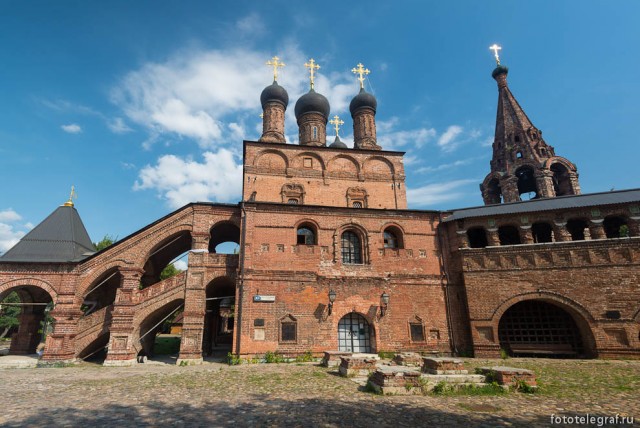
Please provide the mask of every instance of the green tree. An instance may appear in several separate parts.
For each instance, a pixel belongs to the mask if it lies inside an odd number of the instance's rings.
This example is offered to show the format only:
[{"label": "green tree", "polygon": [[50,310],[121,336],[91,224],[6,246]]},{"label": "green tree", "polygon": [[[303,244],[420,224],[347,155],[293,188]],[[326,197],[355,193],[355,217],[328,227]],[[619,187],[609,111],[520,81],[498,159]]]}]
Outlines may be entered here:
[{"label": "green tree", "polygon": [[0,304],[0,339],[7,335],[11,328],[19,326],[19,316],[21,312],[21,308],[18,306],[8,305],[4,305],[1,303],[20,303],[20,298],[16,292],[11,292]]},{"label": "green tree", "polygon": [[97,242],[94,243],[94,247],[95,245],[97,251],[101,251],[101,250],[110,246],[116,242],[118,238],[117,236],[113,237],[113,236],[106,234],[101,241]]},{"label": "green tree", "polygon": [[173,263],[172,263],[168,265],[161,271],[160,275],[160,279],[163,280],[170,278],[182,272],[182,271],[176,268]]}]

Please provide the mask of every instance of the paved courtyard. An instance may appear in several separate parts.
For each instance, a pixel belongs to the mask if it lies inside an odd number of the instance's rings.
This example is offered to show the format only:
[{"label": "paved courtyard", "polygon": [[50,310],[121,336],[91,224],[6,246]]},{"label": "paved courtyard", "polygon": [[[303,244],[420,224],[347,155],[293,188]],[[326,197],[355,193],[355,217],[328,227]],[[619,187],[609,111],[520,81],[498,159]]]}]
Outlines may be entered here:
[{"label": "paved courtyard", "polygon": [[74,367],[0,370],[3,399],[0,426],[110,426],[313,426],[323,427],[346,426],[364,427],[383,426],[550,426],[550,414],[573,416],[586,414],[612,416],[618,413],[640,417],[640,361],[589,361],[516,359],[487,361],[467,359],[465,363],[469,369],[482,365],[507,365],[534,369],[539,376],[540,392],[534,395],[515,393],[493,396],[380,396],[361,391],[354,381],[337,376],[333,371],[311,363],[265,364],[235,366],[213,363],[189,367],[158,364],[146,364],[128,368],[109,368],[88,364]]}]

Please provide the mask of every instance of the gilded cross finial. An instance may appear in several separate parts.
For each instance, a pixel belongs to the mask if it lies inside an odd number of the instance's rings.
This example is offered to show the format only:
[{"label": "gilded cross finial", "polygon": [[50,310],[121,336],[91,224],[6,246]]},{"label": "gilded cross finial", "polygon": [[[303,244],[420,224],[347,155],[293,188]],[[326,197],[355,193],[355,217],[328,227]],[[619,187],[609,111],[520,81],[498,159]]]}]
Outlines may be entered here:
[{"label": "gilded cross finial", "polygon": [[283,68],[286,64],[280,61],[279,62],[279,57],[275,56],[272,59],[266,62],[266,65],[273,67],[274,81],[277,81],[278,73],[278,68]]},{"label": "gilded cross finial", "polygon": [[75,188],[72,184],[70,195],[68,201],[63,204],[64,206],[68,206],[72,207],[74,206],[73,199],[77,199],[77,193],[75,192]]},{"label": "gilded cross finial", "polygon": [[499,45],[495,44],[493,44],[489,49],[494,51],[494,54],[497,65],[500,65],[500,60],[499,56],[498,51],[502,49]]},{"label": "gilded cross finial", "polygon": [[314,89],[315,71],[319,69],[320,67],[319,65],[315,63],[315,61],[312,57],[307,64],[305,62],[304,66],[309,69],[310,73],[310,87],[312,90]]},{"label": "gilded cross finial", "polygon": [[262,119],[264,118],[264,113],[260,113],[259,117]]},{"label": "gilded cross finial", "polygon": [[360,82],[360,88],[364,90],[364,80],[365,80],[364,76],[369,74],[371,70],[365,69],[362,63],[358,63],[356,68],[352,68],[351,72],[360,76],[356,79]]},{"label": "gilded cross finial", "polygon": [[339,133],[340,126],[344,124],[344,121],[340,119],[338,115],[335,115],[333,119],[328,122],[333,125],[336,132],[336,137],[338,137]]}]

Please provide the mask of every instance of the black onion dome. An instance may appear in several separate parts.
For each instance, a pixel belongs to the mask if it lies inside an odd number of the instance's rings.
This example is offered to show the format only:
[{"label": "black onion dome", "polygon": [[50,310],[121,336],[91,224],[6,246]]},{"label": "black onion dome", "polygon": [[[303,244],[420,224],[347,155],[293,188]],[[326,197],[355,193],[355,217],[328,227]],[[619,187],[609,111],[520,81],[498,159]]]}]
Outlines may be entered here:
[{"label": "black onion dome", "polygon": [[334,141],[329,147],[332,148],[348,148],[348,147],[345,143],[340,140],[339,136],[336,135],[336,137]]},{"label": "black onion dome", "polygon": [[328,118],[330,111],[330,106],[327,98],[311,89],[308,93],[300,97],[296,103],[295,108],[295,113],[296,119],[299,119],[303,114],[311,112],[317,112],[322,114],[326,118]]},{"label": "black onion dome", "polygon": [[370,108],[375,112],[377,108],[377,101],[375,97],[371,94],[365,91],[364,88],[361,88],[359,94],[354,97],[351,101],[350,106],[350,111],[352,115],[358,110],[365,107]]},{"label": "black onion dome", "polygon": [[492,76],[494,79],[498,76],[502,74],[508,74],[508,67],[507,67],[503,65],[499,65],[493,70],[492,75]]},{"label": "black onion dome", "polygon": [[289,102],[289,99],[287,91],[275,81],[274,81],[272,85],[266,87],[262,92],[260,98],[261,104],[264,110],[265,105],[270,102],[279,102],[286,108]]}]

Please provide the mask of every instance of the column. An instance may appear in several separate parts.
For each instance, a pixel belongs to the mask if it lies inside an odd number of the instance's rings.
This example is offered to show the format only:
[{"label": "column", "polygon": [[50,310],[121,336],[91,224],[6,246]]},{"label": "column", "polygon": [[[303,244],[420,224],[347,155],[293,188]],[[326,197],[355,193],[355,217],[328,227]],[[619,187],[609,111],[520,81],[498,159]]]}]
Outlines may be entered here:
[{"label": "column", "polygon": [[136,364],[136,359],[138,352],[143,349],[141,345],[134,337],[134,319],[136,304],[136,297],[143,271],[135,268],[119,268],[122,279],[121,286],[117,291],[112,314],[108,352],[104,365],[107,366],[124,366]]},{"label": "column", "polygon": [[497,228],[489,228],[491,229],[487,229],[487,234],[488,246],[499,246],[500,242]]},{"label": "column", "polygon": [[553,184],[553,173],[547,170],[543,170],[536,178],[536,184],[538,188],[538,193],[540,197],[548,198],[556,196],[555,191]]},{"label": "column", "polygon": [[591,219],[589,225],[589,229],[591,237],[591,239],[606,239],[606,234],[603,225],[603,219],[599,219],[597,220]]},{"label": "column", "polygon": [[567,230],[566,226],[567,222],[555,222],[556,227],[554,231],[555,232],[554,236],[556,241],[564,242],[572,240],[570,232]]},{"label": "column", "polygon": [[456,231],[456,232],[458,240],[458,248],[460,249],[469,248],[469,242],[467,233],[463,230]]},{"label": "column", "polygon": [[10,346],[9,354],[14,355],[19,355],[36,354],[36,348],[40,340],[41,336],[38,332],[40,324],[44,318],[44,313],[35,313],[31,312],[27,313],[23,313],[19,316],[20,324],[18,328],[18,332],[13,335]]},{"label": "column", "polygon": [[533,238],[531,227],[531,225],[521,225],[520,228],[520,238],[522,243],[525,244],[533,244],[534,241]]},{"label": "column", "polygon": [[507,176],[502,179],[500,183],[501,189],[502,189],[503,199],[505,203],[510,202],[515,202],[520,201],[517,185],[518,179],[514,176]]},{"label": "column", "polygon": [[[49,362],[74,361],[76,357],[75,340],[78,322],[83,313],[78,308],[74,308],[74,304],[62,304],[58,303],[55,308],[49,313],[55,320],[53,327],[53,331],[47,336],[42,360]],[[69,301],[73,302],[73,295]]]},{"label": "column", "polygon": [[569,172],[569,178],[573,192],[573,194],[577,195],[581,194],[581,190],[578,179],[578,173],[576,172]]},{"label": "column", "polygon": [[[186,281],[185,300],[183,316],[183,327],[181,337],[180,351],[177,364],[200,364],[203,360],[203,338],[206,310],[206,297],[205,270],[203,257],[190,257]],[[207,254],[197,254],[197,256],[203,256]]]}]

